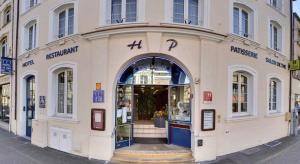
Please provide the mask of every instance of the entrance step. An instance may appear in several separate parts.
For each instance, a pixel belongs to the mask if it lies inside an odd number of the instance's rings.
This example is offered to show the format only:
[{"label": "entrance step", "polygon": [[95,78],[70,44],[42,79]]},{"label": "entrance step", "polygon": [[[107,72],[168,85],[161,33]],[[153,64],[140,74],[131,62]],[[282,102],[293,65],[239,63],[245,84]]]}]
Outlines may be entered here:
[{"label": "entrance step", "polygon": [[134,137],[147,138],[167,138],[167,128],[158,128],[154,126],[154,123],[150,124],[134,124],[134,128],[133,133],[134,131]]},{"label": "entrance step", "polygon": [[119,149],[114,152],[114,155],[111,161],[113,163],[117,163],[115,164],[122,163],[170,163],[193,163],[194,161],[191,150],[180,147],[174,145],[158,144],[147,145],[141,144],[135,144],[130,147]]}]

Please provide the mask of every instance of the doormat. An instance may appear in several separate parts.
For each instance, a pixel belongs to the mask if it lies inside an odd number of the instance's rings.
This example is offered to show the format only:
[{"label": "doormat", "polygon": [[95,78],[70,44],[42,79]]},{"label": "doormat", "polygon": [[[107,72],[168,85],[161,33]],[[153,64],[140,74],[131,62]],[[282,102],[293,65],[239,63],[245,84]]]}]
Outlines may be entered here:
[{"label": "doormat", "polygon": [[261,149],[257,147],[253,147],[255,148],[251,148],[241,151],[242,154],[247,155],[251,155],[256,153],[260,151],[261,151]]},{"label": "doormat", "polygon": [[281,144],[283,142],[277,141],[274,141],[264,144],[266,146],[272,148],[277,146]]}]

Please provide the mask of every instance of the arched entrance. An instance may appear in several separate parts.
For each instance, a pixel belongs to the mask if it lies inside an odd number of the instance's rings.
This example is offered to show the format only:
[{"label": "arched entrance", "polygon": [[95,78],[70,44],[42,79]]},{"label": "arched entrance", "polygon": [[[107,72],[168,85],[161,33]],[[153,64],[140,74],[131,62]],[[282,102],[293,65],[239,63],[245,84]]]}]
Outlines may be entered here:
[{"label": "arched entrance", "polygon": [[188,75],[179,65],[172,61],[161,57],[153,56],[142,58],[130,64],[120,76],[117,82],[116,95],[116,113],[115,117],[116,123],[115,138],[116,148],[119,148],[129,146],[135,143],[150,144],[171,144],[187,148],[191,148],[191,93],[190,78]]}]

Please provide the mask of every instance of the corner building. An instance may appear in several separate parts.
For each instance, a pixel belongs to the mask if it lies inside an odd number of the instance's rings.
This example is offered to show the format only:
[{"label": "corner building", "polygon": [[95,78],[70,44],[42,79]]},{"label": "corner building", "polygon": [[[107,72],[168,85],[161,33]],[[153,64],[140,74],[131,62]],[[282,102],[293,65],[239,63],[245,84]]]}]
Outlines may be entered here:
[{"label": "corner building", "polygon": [[[41,147],[49,147],[77,155],[109,161],[117,150],[138,144],[150,143],[169,144],[190,150],[195,161],[213,160],[218,156],[238,151],[278,139],[289,135],[289,124],[284,117],[288,110],[289,71],[287,67],[290,49],[290,2],[281,0],[263,0],[259,1],[235,0],[166,0],[91,0],[87,2],[78,0],[37,0],[33,1],[22,0],[20,6],[18,65],[18,93],[17,120],[14,125],[16,134],[26,137],[34,144]],[[100,131],[91,129],[92,116],[91,112],[93,108],[105,109],[105,119],[98,115],[95,119],[106,130]],[[162,111],[163,115],[167,113],[167,122],[164,129],[154,126],[153,117],[158,111]],[[201,115],[203,109],[216,109],[215,128],[210,123],[210,117],[204,122]],[[205,128],[214,129],[205,132]]]}]

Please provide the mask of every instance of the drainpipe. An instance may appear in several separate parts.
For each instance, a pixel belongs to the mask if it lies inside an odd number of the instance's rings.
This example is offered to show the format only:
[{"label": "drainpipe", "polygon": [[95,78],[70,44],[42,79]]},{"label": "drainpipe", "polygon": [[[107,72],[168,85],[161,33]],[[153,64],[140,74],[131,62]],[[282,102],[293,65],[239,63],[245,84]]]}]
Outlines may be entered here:
[{"label": "drainpipe", "polygon": [[[296,119],[294,111],[291,109],[292,103],[292,79],[293,81],[292,75],[294,71],[291,71],[290,69],[289,80],[289,112],[291,113],[291,117],[292,117],[290,121],[291,128],[290,133],[291,135],[295,135],[297,134],[296,125],[294,125],[295,123],[295,119]],[[290,61],[294,60],[294,24],[293,1],[297,1],[295,0],[290,0]]]},{"label": "drainpipe", "polygon": [[[17,105],[18,107],[17,102],[18,102],[17,99],[18,79],[17,81],[18,77],[18,72],[17,68],[18,64],[18,48],[19,32],[19,12],[20,4],[20,0],[17,0],[17,10],[16,17],[17,15],[16,20],[16,30],[15,47],[15,100],[14,98],[15,102],[15,109],[14,118],[17,122]],[[17,132],[17,127],[16,130]]]}]

